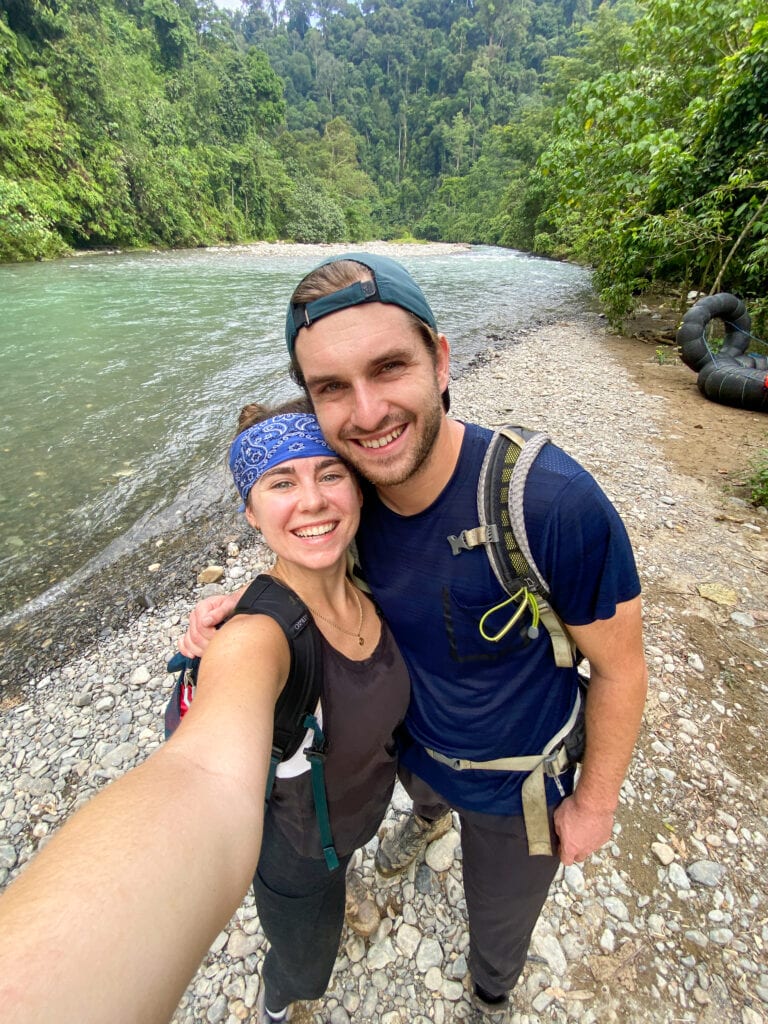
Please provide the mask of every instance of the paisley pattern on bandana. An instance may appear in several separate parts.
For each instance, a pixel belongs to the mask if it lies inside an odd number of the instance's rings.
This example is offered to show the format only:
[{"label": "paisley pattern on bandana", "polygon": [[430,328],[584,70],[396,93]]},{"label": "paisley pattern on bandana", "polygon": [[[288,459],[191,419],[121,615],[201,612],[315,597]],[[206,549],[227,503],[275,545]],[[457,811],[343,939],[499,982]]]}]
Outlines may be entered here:
[{"label": "paisley pattern on bandana", "polygon": [[306,413],[288,413],[275,416],[251,426],[236,437],[230,449],[229,465],[237,489],[244,503],[255,482],[267,471],[282,463],[293,459],[319,456],[336,457],[336,452],[330,448],[323,437],[316,416]]}]

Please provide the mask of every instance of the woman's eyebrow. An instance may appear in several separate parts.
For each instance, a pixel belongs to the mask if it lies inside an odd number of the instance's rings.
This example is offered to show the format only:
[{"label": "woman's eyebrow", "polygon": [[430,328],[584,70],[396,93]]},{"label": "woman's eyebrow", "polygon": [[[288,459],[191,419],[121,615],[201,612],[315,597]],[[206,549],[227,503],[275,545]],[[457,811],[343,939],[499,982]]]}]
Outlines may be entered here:
[{"label": "woman's eyebrow", "polygon": [[285,464],[281,464],[268,470],[262,474],[262,479],[268,477],[275,475],[286,474],[295,475],[295,468],[291,465]]}]

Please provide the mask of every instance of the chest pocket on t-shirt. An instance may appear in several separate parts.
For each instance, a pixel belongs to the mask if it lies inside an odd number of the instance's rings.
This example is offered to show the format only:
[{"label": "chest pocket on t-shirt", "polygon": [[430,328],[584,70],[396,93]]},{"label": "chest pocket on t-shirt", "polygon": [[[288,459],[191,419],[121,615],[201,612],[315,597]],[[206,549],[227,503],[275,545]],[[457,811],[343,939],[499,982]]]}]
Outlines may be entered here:
[{"label": "chest pocket on t-shirt", "polygon": [[[486,602],[478,605],[472,595],[463,592],[459,587],[444,587],[442,594],[444,622],[451,660],[459,663],[478,662],[492,663],[519,655],[528,649],[529,645],[540,642],[542,632],[540,628],[538,638],[533,639],[527,634],[531,623],[530,613],[526,613],[499,642],[488,641],[481,636],[479,629],[480,620],[493,604]],[[491,634],[502,628],[515,609],[511,605],[492,616],[487,628]]]}]

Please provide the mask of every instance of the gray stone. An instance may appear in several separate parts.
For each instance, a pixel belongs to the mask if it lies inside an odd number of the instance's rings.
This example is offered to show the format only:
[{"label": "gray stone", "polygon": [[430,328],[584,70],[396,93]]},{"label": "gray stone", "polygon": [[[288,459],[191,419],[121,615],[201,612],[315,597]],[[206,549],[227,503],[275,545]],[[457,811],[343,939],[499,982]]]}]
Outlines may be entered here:
[{"label": "gray stone", "polygon": [[427,865],[435,872],[447,871],[452,865],[456,848],[459,842],[458,833],[451,828],[446,834],[433,842],[427,847],[425,858]]},{"label": "gray stone", "polygon": [[617,897],[610,896],[605,899],[604,904],[607,911],[611,916],[622,922],[627,922],[630,918],[629,912],[623,901]]},{"label": "gray stone", "polygon": [[151,674],[149,670],[146,666],[142,665],[137,668],[131,673],[130,680],[130,686],[139,687],[146,685],[151,678]]},{"label": "gray stone", "polygon": [[564,872],[564,882],[570,891],[577,894],[583,893],[586,888],[586,884],[582,868],[577,864],[573,864],[565,867]]},{"label": "gray stone", "polygon": [[9,870],[13,868],[17,862],[18,854],[14,846],[7,844],[0,844],[0,867]]},{"label": "gray stone", "polygon": [[567,975],[567,963],[565,955],[559,941],[551,929],[545,929],[540,926],[535,929],[531,944],[531,948],[534,954],[545,960],[554,976],[561,979]]},{"label": "gray stone", "polygon": [[223,994],[216,997],[209,1009],[206,1015],[206,1020],[211,1024],[220,1024],[224,1020],[228,1013],[228,1006],[226,997]]},{"label": "gray stone", "polygon": [[390,937],[386,936],[383,940],[372,945],[368,951],[367,958],[368,967],[372,970],[380,969],[395,961],[397,956]]},{"label": "gray stone", "polygon": [[708,860],[702,860],[693,863],[686,869],[689,876],[694,882],[708,887],[715,888],[720,884],[726,873],[725,865]]},{"label": "gray stone", "polygon": [[102,759],[102,764],[108,767],[120,767],[135,760],[138,753],[138,747],[133,743],[122,743],[106,754]]},{"label": "gray stone", "polygon": [[244,959],[259,949],[260,943],[260,938],[258,934],[254,935],[247,934],[243,930],[235,929],[230,934],[227,942],[226,949],[227,954],[238,959]]},{"label": "gray stone", "polygon": [[423,937],[416,954],[416,967],[423,974],[432,967],[441,967],[443,960],[443,951],[441,945],[435,938],[429,937]]},{"label": "gray stone", "polygon": [[687,890],[691,888],[691,883],[683,867],[678,862],[673,862],[669,867],[668,877],[670,882],[676,889],[683,890]]},{"label": "gray stone", "polygon": [[395,944],[399,951],[408,958],[412,957],[418,948],[422,938],[420,931],[415,927],[404,922],[397,931],[394,938]]},{"label": "gray stone", "polygon": [[736,611],[736,612],[731,613],[730,617],[733,622],[746,628],[754,628],[756,624],[756,621],[752,615],[748,613]]},{"label": "gray stone", "polygon": [[431,870],[427,865],[422,863],[417,869],[414,882],[416,891],[423,895],[430,895],[433,890],[433,874]]}]

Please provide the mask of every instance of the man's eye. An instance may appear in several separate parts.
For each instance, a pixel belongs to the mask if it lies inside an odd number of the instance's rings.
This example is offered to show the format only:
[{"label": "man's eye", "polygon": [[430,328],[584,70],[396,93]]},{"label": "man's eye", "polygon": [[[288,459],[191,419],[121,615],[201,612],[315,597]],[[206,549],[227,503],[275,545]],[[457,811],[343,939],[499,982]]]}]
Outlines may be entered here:
[{"label": "man's eye", "polygon": [[286,479],[284,480],[279,480],[272,483],[270,489],[287,489],[292,486],[292,482]]}]

